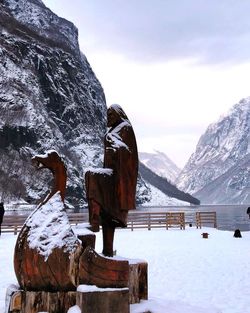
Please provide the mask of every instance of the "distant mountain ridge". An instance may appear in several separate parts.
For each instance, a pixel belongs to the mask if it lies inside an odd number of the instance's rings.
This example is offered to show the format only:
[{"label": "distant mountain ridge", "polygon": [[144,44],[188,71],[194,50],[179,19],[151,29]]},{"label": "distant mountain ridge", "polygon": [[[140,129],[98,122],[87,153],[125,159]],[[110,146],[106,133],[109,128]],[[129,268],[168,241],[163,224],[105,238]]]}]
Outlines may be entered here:
[{"label": "distant mountain ridge", "polygon": [[195,153],[193,153],[177,180],[177,187],[194,195],[200,199],[202,203],[229,204],[237,203],[238,204],[249,204],[250,178],[250,162],[249,158],[250,150],[250,98],[246,98],[234,105],[230,111],[226,115],[221,117],[217,122],[210,125],[200,139],[197,145]]},{"label": "distant mountain ridge", "polygon": [[174,185],[170,183],[167,179],[159,176],[157,174],[147,167],[141,162],[140,161],[139,166],[140,174],[144,180],[152,185],[161,191],[168,196],[171,197],[193,204],[197,205],[200,204],[200,200],[196,198],[187,193],[184,192],[180,190]]},{"label": "distant mountain ridge", "polygon": [[173,183],[175,182],[177,178],[181,171],[181,169],[177,167],[177,166],[165,153],[157,151],[153,152],[155,153],[143,152],[139,152],[139,158],[142,163],[158,175],[162,177],[166,178]]}]

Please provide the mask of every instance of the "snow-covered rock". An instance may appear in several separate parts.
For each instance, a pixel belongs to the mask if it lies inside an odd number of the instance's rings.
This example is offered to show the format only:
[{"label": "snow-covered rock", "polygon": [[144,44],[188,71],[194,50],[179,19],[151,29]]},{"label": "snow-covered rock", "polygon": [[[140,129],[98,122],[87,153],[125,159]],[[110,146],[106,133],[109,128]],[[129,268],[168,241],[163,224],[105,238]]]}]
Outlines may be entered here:
[{"label": "snow-covered rock", "polygon": [[0,154],[1,190],[3,190],[2,198],[14,197],[29,200],[38,199],[47,192],[50,176],[36,174],[30,162],[31,156],[52,149],[57,149],[66,160],[68,176],[68,184],[67,188],[70,201],[74,203],[76,199],[84,197],[83,190],[83,167],[93,165],[101,161],[102,138],[105,131],[106,108],[105,97],[101,86],[90,67],[86,58],[79,50],[76,27],[71,23],[57,16],[44,6],[42,2],[37,0],[20,1],[6,0],[0,3],[0,22],[1,26],[0,49],[0,87]]},{"label": "snow-covered rock", "polygon": [[234,105],[228,113],[220,118],[218,122],[210,125],[205,133],[201,137],[195,151],[191,157],[178,178],[177,183],[178,187],[196,196],[204,203],[249,203],[249,195],[250,169],[250,98],[247,98]]}]

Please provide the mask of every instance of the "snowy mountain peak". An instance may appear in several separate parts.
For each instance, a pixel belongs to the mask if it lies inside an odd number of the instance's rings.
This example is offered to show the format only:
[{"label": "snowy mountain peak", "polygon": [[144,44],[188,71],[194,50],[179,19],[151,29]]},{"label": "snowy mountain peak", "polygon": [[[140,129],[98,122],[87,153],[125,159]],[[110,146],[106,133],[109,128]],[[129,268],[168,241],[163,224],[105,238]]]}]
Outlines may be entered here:
[{"label": "snowy mountain peak", "polygon": [[8,9],[10,14],[14,17],[16,21],[28,28],[32,33],[36,32],[36,34],[42,37],[39,39],[46,38],[48,40],[46,44],[50,44],[59,46],[66,49],[73,51],[71,52],[79,51],[78,38],[78,31],[74,24],[58,16],[45,6],[42,1],[38,0],[3,0],[3,5]]},{"label": "snowy mountain peak", "polygon": [[176,165],[167,155],[162,152],[155,150],[155,152],[153,153],[143,152],[139,152],[139,158],[142,163],[149,168],[158,175],[165,178],[174,183],[180,172],[180,170]]}]

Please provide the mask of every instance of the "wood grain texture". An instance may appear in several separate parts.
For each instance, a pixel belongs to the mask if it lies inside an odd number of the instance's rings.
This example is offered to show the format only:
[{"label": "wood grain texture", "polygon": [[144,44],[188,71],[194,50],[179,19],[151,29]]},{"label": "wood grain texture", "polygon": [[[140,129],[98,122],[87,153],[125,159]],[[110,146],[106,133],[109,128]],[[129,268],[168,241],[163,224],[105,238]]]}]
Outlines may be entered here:
[{"label": "wood grain texture", "polygon": [[78,284],[96,285],[96,286],[105,288],[106,287],[120,288],[124,287],[128,287],[129,273],[129,265],[128,261],[120,261],[108,258],[103,257],[94,251],[91,247],[87,247],[82,255],[81,254],[79,265],[79,279]]}]

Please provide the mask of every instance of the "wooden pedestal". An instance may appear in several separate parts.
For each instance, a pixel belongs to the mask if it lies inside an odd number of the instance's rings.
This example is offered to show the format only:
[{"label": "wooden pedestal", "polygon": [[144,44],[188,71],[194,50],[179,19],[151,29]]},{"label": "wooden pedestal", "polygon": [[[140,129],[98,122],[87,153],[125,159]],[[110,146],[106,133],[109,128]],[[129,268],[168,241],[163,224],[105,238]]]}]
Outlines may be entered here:
[{"label": "wooden pedestal", "polygon": [[[148,266],[146,262],[133,260],[121,259],[117,260],[103,257],[99,255],[93,250],[95,243],[95,235],[89,234],[83,234],[82,236],[78,234],[78,238],[82,241],[85,250],[80,259],[79,266],[79,278],[77,291],[59,291],[55,292],[43,291],[26,291],[19,289],[15,286],[10,286],[7,291],[7,300],[6,305],[10,309],[5,313],[37,313],[42,312],[47,313],[67,313],[69,309],[77,304],[84,313],[109,313],[114,312],[125,313],[129,313],[129,304],[139,303],[141,299],[148,300]],[[91,285],[93,284],[100,285],[99,288]]]},{"label": "wooden pedestal", "polygon": [[[37,291],[33,292],[29,291],[21,291],[23,290],[16,291],[10,296],[10,300],[8,313],[37,313],[41,312],[56,313],[67,313],[70,308],[77,304],[83,313],[109,313],[114,312],[125,313],[129,313],[129,288],[103,288],[103,289],[92,286],[86,286],[85,291],[67,292],[57,292],[53,293],[49,292],[41,292]],[[84,285],[80,285],[80,291],[83,286]],[[96,289],[94,291],[92,287]]]},{"label": "wooden pedestal", "polygon": [[148,265],[146,262],[140,261],[133,261],[135,262],[130,262],[129,267],[129,300],[130,304],[137,303],[139,303],[141,299],[146,300],[148,299]]},{"label": "wooden pedestal", "polygon": [[[78,290],[76,299],[76,303],[84,313],[109,313],[113,312],[126,313],[130,313],[129,306],[129,288],[100,288],[94,287],[94,289],[87,285],[82,285],[77,288]],[[84,287],[84,290],[81,289]]]},{"label": "wooden pedestal", "polygon": [[67,313],[70,307],[74,306],[76,302],[76,292],[55,292],[33,291],[26,291],[20,290],[14,292],[10,297],[9,309],[8,313],[36,313],[40,312],[57,313]]}]

